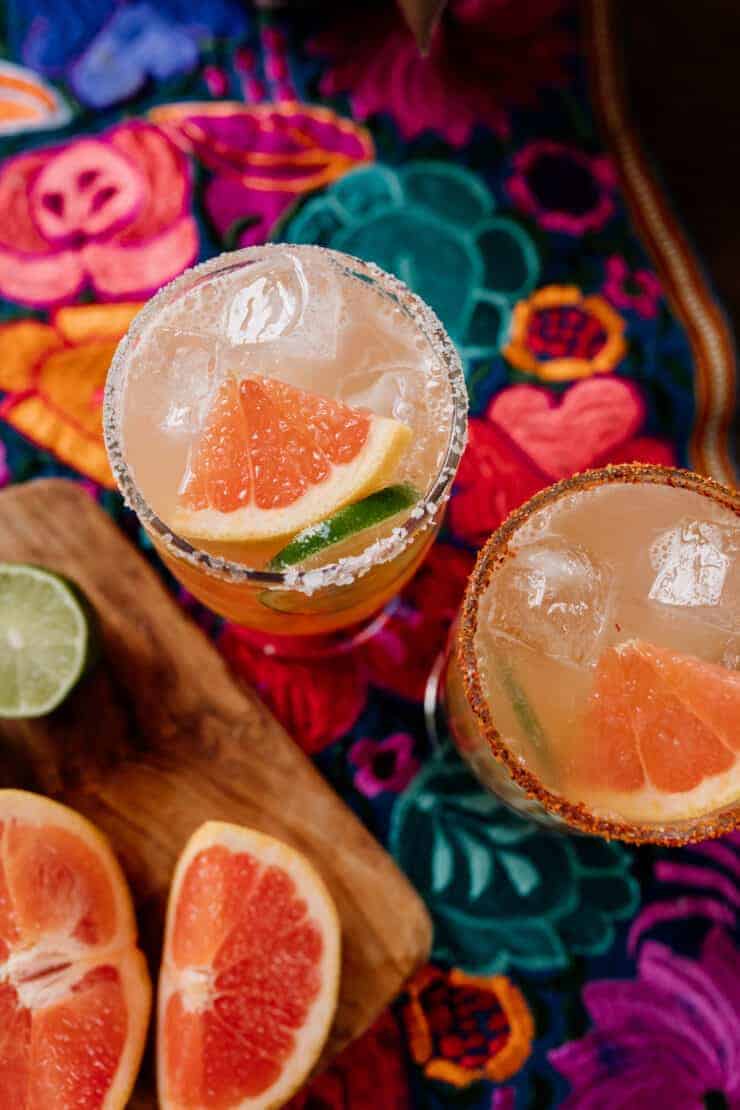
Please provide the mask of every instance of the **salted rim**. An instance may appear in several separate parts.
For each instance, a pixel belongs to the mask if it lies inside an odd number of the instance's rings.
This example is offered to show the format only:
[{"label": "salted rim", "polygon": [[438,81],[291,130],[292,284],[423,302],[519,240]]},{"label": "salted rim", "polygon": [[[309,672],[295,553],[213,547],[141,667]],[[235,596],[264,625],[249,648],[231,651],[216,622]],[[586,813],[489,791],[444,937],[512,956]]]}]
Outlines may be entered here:
[{"label": "salted rim", "polygon": [[740,494],[710,478],[688,471],[650,464],[620,464],[576,474],[540,492],[512,513],[489,539],[480,552],[466,588],[456,640],[456,657],[461,670],[466,697],[481,732],[496,759],[504,765],[514,781],[531,797],[575,828],[585,832],[636,843],[651,843],[676,846],[726,834],[740,825],[740,801],[713,816],[707,815],[682,823],[659,826],[615,820],[595,815],[582,803],[575,803],[544,787],[533,773],[519,762],[496,729],[484,692],[475,649],[479,604],[495,571],[510,555],[508,544],[516,530],[536,511],[571,493],[584,491],[609,483],[647,483],[680,488],[703,494],[740,516]]},{"label": "salted rim", "polygon": [[[333,584],[345,585],[369,571],[373,566],[393,560],[409,545],[415,534],[428,528],[447,499],[467,438],[468,397],[460,357],[439,318],[404,282],[374,264],[345,253],[316,245],[283,243],[260,245],[222,254],[188,269],[159,290],[136,315],[117,348],[108,371],[104,393],[103,426],[105,444],[112,471],[126,504],[135,511],[140,521],[155,534],[170,555],[202,569],[213,576],[235,582],[253,582],[262,586],[281,587],[310,593]],[[143,497],[124,457],[120,416],[129,353],[132,346],[176,294],[186,291],[199,278],[274,254],[292,251],[317,253],[353,270],[360,270],[395,298],[429,342],[432,352],[447,377],[451,390],[452,414],[447,444],[437,474],[403,525],[394,528],[390,535],[374,541],[363,552],[314,569],[302,570],[291,568],[281,572],[257,570],[199,549],[177,533],[158,516]]]}]

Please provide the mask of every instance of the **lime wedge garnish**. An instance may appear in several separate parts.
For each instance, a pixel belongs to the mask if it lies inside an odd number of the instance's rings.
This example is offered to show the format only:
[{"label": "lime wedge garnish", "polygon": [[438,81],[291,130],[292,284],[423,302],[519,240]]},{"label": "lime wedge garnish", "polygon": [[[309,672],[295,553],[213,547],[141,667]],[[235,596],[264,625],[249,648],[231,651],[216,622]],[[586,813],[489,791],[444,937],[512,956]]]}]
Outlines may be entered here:
[{"label": "lime wedge garnish", "polygon": [[266,569],[279,571],[298,564],[362,531],[375,526],[405,510],[414,506],[419,501],[419,494],[413,486],[406,484],[396,484],[377,491],[356,502],[342,508],[324,520],[301,531],[271,559]]},{"label": "lime wedge garnish", "polygon": [[518,679],[510,663],[498,654],[493,655],[501,682],[508,695],[515,713],[524,731],[538,750],[547,750],[545,737],[541,724]]},{"label": "lime wedge garnish", "polygon": [[0,718],[38,717],[48,713],[62,702],[86,670],[92,651],[93,639],[90,614],[76,587],[66,579],[50,571],[32,565],[0,563]]}]

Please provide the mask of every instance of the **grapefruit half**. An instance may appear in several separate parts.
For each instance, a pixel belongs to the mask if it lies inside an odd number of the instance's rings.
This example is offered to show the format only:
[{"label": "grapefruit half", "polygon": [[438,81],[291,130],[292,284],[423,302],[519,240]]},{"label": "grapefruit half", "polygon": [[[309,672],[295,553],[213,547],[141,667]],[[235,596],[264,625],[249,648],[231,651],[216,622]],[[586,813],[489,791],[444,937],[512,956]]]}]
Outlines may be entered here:
[{"label": "grapefruit half", "polygon": [[292,534],[332,514],[335,510],[385,483],[392,475],[412,436],[410,427],[396,420],[380,417],[274,379],[253,375],[241,381],[226,379],[215,396],[202,433],[193,446],[172,527],[189,537],[232,542],[258,541]]},{"label": "grapefruit half", "polygon": [[581,734],[571,751],[571,773],[574,784],[603,799],[603,805],[630,819],[664,821],[688,819],[718,810],[740,798],[740,672],[637,639],[608,648],[599,660]]},{"label": "grapefruit half", "polygon": [[0,789],[0,1106],[9,1110],[111,1110],[125,1106],[140,1065],[150,1008],[151,988],[144,957],[137,948],[135,922],[127,883],[107,841],[93,825],[70,809],[36,794]]},{"label": "grapefruit half", "polygon": [[295,850],[261,833],[232,824],[208,821],[192,836],[178,861],[169,899],[158,1005],[157,1069],[160,1104],[168,1110],[256,1110],[280,1106],[302,1085],[321,1052],[335,1012],[339,980],[340,932],[336,911],[325,885],[311,865]]}]

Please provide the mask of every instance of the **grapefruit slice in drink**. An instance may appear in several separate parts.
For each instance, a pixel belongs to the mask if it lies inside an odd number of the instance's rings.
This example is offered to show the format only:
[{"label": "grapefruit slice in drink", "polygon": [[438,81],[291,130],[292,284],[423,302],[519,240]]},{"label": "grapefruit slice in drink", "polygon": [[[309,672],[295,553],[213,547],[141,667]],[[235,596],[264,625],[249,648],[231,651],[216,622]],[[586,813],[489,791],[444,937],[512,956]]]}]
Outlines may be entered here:
[{"label": "grapefruit slice in drink", "polygon": [[47,1110],[114,1110],[125,1106],[137,1074],[143,1050],[152,992],[144,958],[136,946],[136,928],[129,891],[109,844],[93,825],[72,810],[38,795],[12,790],[0,790],[0,1106]]},{"label": "grapefruit slice in drink", "polygon": [[571,750],[570,766],[573,783],[588,788],[590,798],[602,797],[604,806],[635,820],[668,821],[687,819],[716,810],[740,798],[740,672],[637,639],[608,648],[599,660],[580,738]]},{"label": "grapefruit slice in drink", "polygon": [[160,1104],[169,1110],[256,1110],[281,1106],[303,1083],[322,1050],[335,1012],[339,979],[340,933],[336,910],[323,882],[310,864],[295,850],[258,832],[231,824],[207,821],[191,838],[178,861],[169,899],[158,1005],[157,1069]]},{"label": "grapefruit slice in drink", "polygon": [[271,378],[253,375],[241,381],[228,377],[216,394],[199,439],[193,445],[178,508],[172,519],[173,528],[190,537],[231,542],[259,541],[289,535],[331,515],[338,508],[385,484],[394,471],[413,434],[406,424],[366,412]]}]

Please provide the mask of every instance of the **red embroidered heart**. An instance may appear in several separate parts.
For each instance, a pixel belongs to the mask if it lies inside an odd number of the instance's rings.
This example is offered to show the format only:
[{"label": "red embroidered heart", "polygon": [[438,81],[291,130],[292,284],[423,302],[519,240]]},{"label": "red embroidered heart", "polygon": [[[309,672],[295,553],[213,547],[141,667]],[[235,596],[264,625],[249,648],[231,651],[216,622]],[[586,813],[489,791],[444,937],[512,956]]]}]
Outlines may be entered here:
[{"label": "red embroidered heart", "polygon": [[517,385],[504,390],[493,399],[487,411],[487,418],[503,428],[549,477],[562,478],[594,464],[636,433],[644,421],[645,407],[636,386],[620,379],[600,377],[587,380],[572,386],[561,400],[546,389],[525,384]]}]

